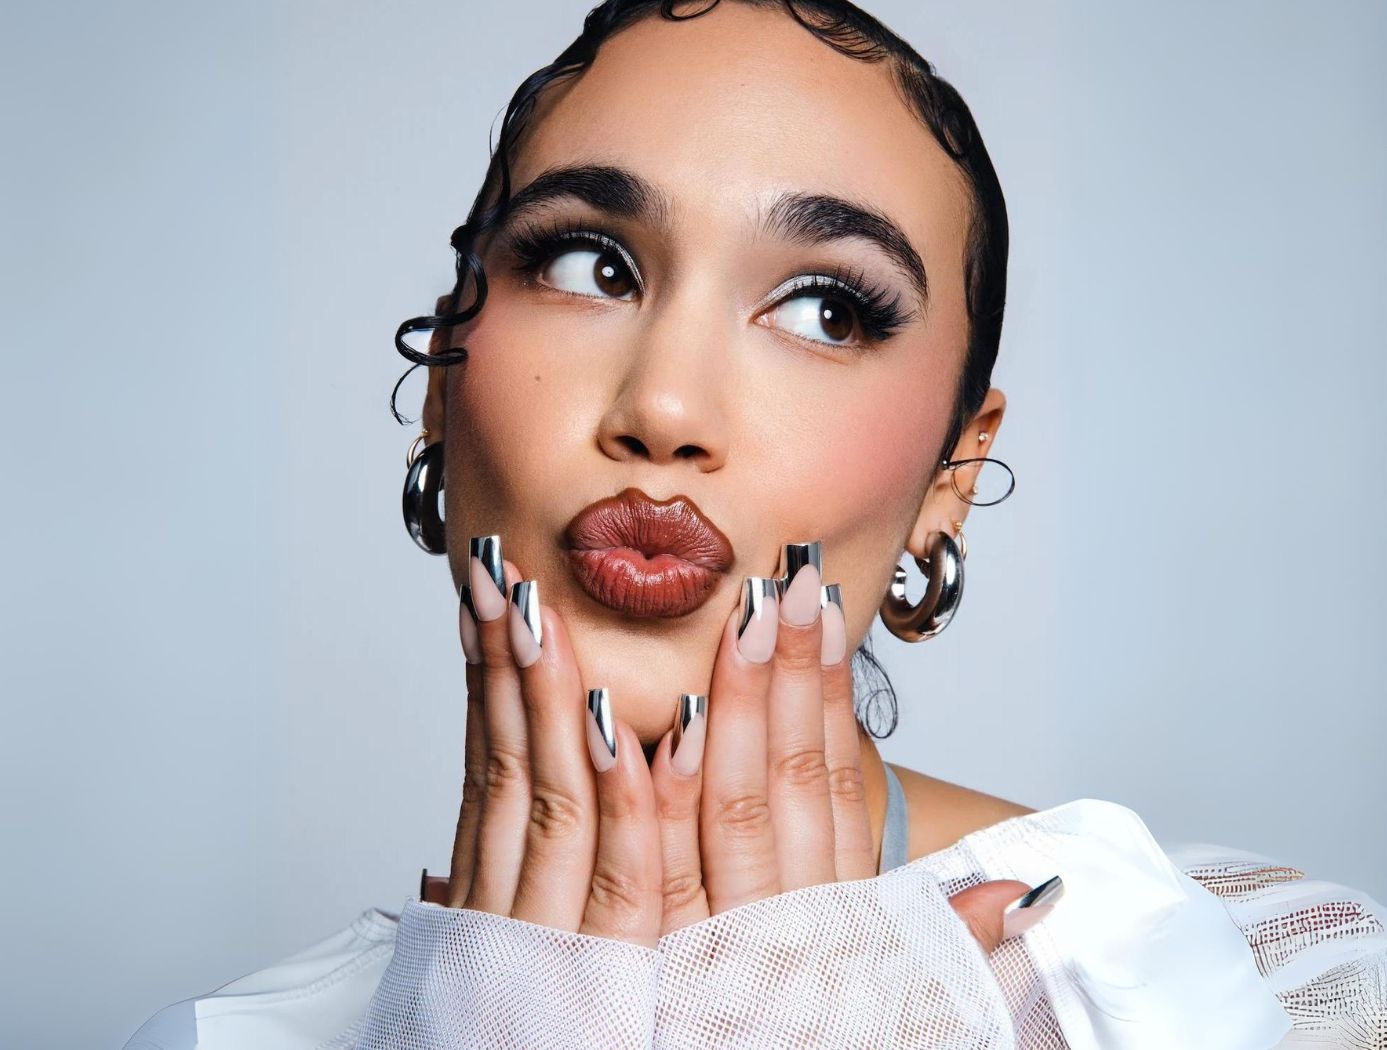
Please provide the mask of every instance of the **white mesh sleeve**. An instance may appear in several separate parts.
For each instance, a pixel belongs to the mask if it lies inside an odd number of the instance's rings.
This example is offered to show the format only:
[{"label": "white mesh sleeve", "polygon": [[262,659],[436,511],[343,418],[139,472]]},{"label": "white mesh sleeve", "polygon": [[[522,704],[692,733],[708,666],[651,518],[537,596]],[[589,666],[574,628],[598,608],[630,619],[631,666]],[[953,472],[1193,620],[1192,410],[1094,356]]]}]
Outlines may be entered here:
[{"label": "white mesh sleeve", "polygon": [[929,872],[899,868],[874,878],[806,887],[746,904],[664,936],[659,943],[665,957],[660,979],[655,1044],[661,1050],[728,1048],[928,1047],[940,1050],[1001,1050],[1015,1046],[1010,1016],[986,955]]},{"label": "white mesh sleeve", "polygon": [[[1279,1046],[1383,1047],[1379,1017],[1382,1002],[1381,913],[1303,884],[1303,907],[1284,899],[1269,913],[1232,913],[1222,898],[1176,867],[1134,812],[1114,803],[1086,799],[1008,820],[965,837],[953,846],[869,879],[805,887],[729,910],[663,937],[657,950],[409,899],[403,909],[394,956],[360,1023],[342,1046],[422,1050],[486,1047],[653,1047],[666,1050],[874,1047],[991,1050],[1168,1050],[1172,1047],[1266,1050]],[[1057,873],[1065,880],[1066,893],[1046,919],[987,957],[947,900],[953,893],[983,881],[1011,877],[1034,885]],[[1306,1021],[1339,1042],[1286,1042],[1293,1015]],[[1380,955],[1370,966],[1335,945],[1350,933]]]},{"label": "white mesh sleeve", "polygon": [[1306,878],[1302,871],[1257,854],[1216,845],[1186,844],[1170,848],[1171,857],[1193,878],[1221,900],[1248,943],[1261,973],[1295,1024],[1279,1048],[1333,1047],[1342,1050],[1381,1050],[1387,1046],[1387,908],[1365,893],[1335,883]]},{"label": "white mesh sleeve", "polygon": [[349,1045],[369,1050],[570,1050],[574,1047],[612,1048],[651,1047],[661,953],[629,942],[565,931],[471,909],[451,908],[410,897],[402,909],[394,954]]}]

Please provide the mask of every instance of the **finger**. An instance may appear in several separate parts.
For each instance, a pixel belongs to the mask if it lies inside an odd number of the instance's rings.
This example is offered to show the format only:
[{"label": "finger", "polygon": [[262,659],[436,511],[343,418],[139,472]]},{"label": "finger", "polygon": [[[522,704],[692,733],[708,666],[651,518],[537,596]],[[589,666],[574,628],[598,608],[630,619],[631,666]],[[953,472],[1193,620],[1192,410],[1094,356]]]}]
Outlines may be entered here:
[{"label": "finger", "polygon": [[820,602],[822,580],[812,555],[782,590],[779,611],[780,619],[767,704],[767,730],[769,797],[782,892],[835,880],[834,827],[826,758]]},{"label": "finger", "polygon": [[[470,890],[477,847],[478,830],[486,786],[486,742],[483,705],[483,689],[480,664],[469,662],[465,668],[467,692],[466,707],[463,795],[453,848],[450,872],[441,903],[457,906],[466,899]],[[475,639],[476,628],[469,610],[460,597],[458,613],[461,631],[465,637],[469,628]]]},{"label": "finger", "polygon": [[558,612],[537,602],[538,583],[530,581],[532,607],[539,613],[538,652],[527,644],[534,638],[520,606],[513,600],[509,614],[516,652],[535,661],[519,670],[527,720],[532,800],[524,855],[511,917],[576,932],[582,923],[592,880],[598,828],[596,790],[591,760],[585,747],[584,696],[570,638]]},{"label": "finger", "polygon": [[[950,898],[950,904],[969,927],[978,943],[990,954],[1005,940],[1020,934],[1050,913],[1063,891],[1063,882],[1057,876],[1034,888],[1018,880],[995,880],[961,891]],[[1032,902],[1021,907],[1029,897]]]},{"label": "finger", "polygon": [[478,622],[486,747],[484,796],[480,813],[472,878],[464,906],[501,915],[510,915],[524,851],[530,804],[529,763],[526,725],[517,670],[510,649],[507,594],[499,588],[492,575],[492,566],[500,568],[506,591],[522,577],[514,565],[502,560],[499,536],[473,537],[469,553],[470,597]]},{"label": "finger", "polygon": [[711,915],[781,892],[768,796],[766,703],[771,674],[771,659],[778,630],[778,604],[771,579],[748,576],[743,583],[741,608],[734,608],[725,624],[713,670],[708,707],[708,726],[704,752],[699,823],[701,872]]},{"label": "finger", "polygon": [[866,799],[858,723],[855,716],[851,663],[846,644],[846,630],[838,585],[828,585],[821,588],[820,596],[823,640],[822,686],[824,707],[825,752],[832,813],[835,875],[838,881],[869,878],[877,875],[878,865]]},{"label": "finger", "polygon": [[608,727],[616,745],[615,764],[596,775],[599,817],[597,847],[590,892],[580,932],[625,940],[652,948],[658,947],[662,910],[659,834],[652,783],[642,748],[634,730],[611,715],[609,696],[604,704]]},{"label": "finger", "polygon": [[[662,863],[662,936],[711,916],[701,872],[698,820],[702,781],[701,762],[706,738],[707,718],[707,697],[698,696],[686,700],[682,697],[675,710],[675,726],[661,738],[650,766],[659,823]],[[680,739],[676,750],[673,746],[677,728]]]}]

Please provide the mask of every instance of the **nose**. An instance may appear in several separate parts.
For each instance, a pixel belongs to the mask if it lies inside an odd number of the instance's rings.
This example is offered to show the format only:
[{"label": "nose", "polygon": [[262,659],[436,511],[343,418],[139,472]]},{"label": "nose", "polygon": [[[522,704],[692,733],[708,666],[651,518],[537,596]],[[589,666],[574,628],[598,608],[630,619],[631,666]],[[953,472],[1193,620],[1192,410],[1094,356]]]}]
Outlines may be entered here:
[{"label": "nose", "polygon": [[688,459],[701,473],[719,469],[725,460],[728,440],[726,399],[729,395],[729,321],[709,306],[709,297],[686,285],[680,294],[646,311],[642,324],[633,325],[631,343],[614,380],[614,393],[599,423],[598,442],[603,451],[615,461],[642,459],[662,465]]}]

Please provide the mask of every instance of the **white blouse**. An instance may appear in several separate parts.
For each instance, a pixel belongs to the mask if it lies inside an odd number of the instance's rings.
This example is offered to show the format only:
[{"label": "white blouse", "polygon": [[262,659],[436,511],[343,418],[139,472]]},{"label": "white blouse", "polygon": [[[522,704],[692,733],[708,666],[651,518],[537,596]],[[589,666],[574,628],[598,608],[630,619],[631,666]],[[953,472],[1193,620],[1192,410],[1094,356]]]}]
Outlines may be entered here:
[{"label": "white blouse", "polygon": [[[873,878],[807,887],[741,906],[665,936],[657,950],[408,898],[398,914],[369,907],[344,928],[293,956],[155,1014],[128,1042],[124,1050],[341,1050],[364,1048],[641,1046],[663,1048],[851,1046],[1048,1050],[1262,1050],[1315,1047],[1379,1050],[1387,1046],[1387,908],[1364,893],[1318,880],[1263,856],[1208,844],[1158,845],[1136,813],[1112,802],[1082,799],[983,828],[945,849],[897,866],[888,865],[886,841],[904,816],[887,821],[881,874]],[[947,901],[951,894],[991,878],[1037,883],[1061,874],[1066,892],[1046,919],[987,956]],[[887,810],[904,803],[892,790]]]}]

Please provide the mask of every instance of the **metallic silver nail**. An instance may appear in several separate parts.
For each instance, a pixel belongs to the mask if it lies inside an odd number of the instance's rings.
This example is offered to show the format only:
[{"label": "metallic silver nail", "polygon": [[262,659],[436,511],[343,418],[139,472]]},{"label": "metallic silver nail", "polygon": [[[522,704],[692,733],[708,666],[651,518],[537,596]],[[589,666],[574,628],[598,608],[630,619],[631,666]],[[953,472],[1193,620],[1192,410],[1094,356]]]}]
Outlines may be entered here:
[{"label": "metallic silver nail", "polygon": [[520,611],[525,623],[537,645],[542,645],[542,630],[537,580],[521,580],[515,584],[511,590],[510,600]]},{"label": "metallic silver nail", "polygon": [[459,588],[459,598],[462,605],[464,605],[470,614],[474,622],[480,621],[472,600],[470,584],[462,584]]},{"label": "metallic silver nail", "polygon": [[822,574],[821,540],[804,543],[785,543],[783,551],[784,574],[776,579],[779,597],[783,597],[799,571],[807,565],[811,564]]},{"label": "metallic silver nail", "polygon": [[1023,896],[1006,907],[1003,912],[1004,916],[1024,908],[1034,907],[1054,902],[1060,898],[1065,890],[1061,877],[1057,875],[1035,887]]},{"label": "metallic silver nail", "polygon": [[768,598],[778,598],[778,580],[771,578],[748,576],[744,581],[742,592],[741,615],[737,632],[739,640],[753,618],[760,614]]},{"label": "metallic silver nail", "polygon": [[671,761],[678,752],[679,746],[696,719],[707,719],[707,697],[703,695],[682,693],[677,701],[671,748]]},{"label": "metallic silver nail", "polygon": [[[606,772],[616,764],[617,742],[609,692],[606,686],[587,690],[587,705],[589,716],[589,750],[594,763],[599,772]],[[605,746],[605,755],[600,751]]]},{"label": "metallic silver nail", "polygon": [[836,604],[841,612],[843,611],[843,604],[839,583],[821,585],[820,594],[820,605],[823,609],[830,601]]},{"label": "metallic silver nail", "polygon": [[505,579],[500,535],[495,534],[471,537],[469,541],[469,556],[476,556],[495,583],[499,594],[503,596],[507,593],[507,585]]}]

